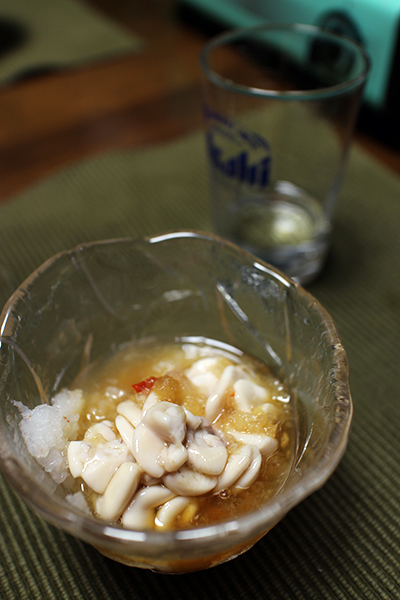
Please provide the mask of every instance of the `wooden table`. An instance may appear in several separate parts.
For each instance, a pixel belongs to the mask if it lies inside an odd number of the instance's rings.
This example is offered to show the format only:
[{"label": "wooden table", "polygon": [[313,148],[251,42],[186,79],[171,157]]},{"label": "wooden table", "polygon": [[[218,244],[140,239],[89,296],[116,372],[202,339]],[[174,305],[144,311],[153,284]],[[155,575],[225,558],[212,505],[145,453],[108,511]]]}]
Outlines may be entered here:
[{"label": "wooden table", "polygon": [[[0,200],[5,201],[43,177],[80,159],[118,148],[139,148],[178,137],[200,127],[202,123],[200,71],[197,58],[207,36],[185,25],[177,16],[174,0],[147,0],[143,2],[120,0],[90,0],[92,5],[143,38],[145,45],[141,53],[100,63],[93,66],[41,75],[3,89],[0,93]],[[365,134],[357,133],[356,142],[400,175],[400,153],[384,146]]]}]

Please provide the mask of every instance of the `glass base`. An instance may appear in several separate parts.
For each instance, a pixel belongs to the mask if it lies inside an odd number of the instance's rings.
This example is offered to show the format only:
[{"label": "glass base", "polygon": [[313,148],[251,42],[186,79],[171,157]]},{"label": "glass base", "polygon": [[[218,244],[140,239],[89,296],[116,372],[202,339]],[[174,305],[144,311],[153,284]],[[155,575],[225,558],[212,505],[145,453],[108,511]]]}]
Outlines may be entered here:
[{"label": "glass base", "polygon": [[321,204],[303,191],[288,182],[279,182],[268,195],[245,198],[237,206],[228,230],[219,226],[219,231],[234,242],[282,271],[287,275],[302,284],[309,282],[321,271],[327,252],[329,243],[329,225],[323,215]]}]

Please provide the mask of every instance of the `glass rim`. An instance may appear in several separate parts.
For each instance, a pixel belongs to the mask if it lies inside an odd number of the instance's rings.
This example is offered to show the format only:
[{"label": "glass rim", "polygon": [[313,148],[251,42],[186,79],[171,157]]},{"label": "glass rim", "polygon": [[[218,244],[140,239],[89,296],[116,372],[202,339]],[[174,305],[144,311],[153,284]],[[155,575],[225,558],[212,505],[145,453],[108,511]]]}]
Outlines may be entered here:
[{"label": "glass rim", "polygon": [[[232,29],[223,32],[211,38],[205,45],[200,54],[200,63],[204,76],[211,82],[220,87],[232,92],[254,97],[281,100],[315,100],[333,97],[361,87],[365,82],[370,72],[371,62],[370,58],[363,46],[356,41],[346,36],[322,28],[318,26],[299,23],[292,24],[278,23],[269,23],[259,25]],[[209,58],[211,52],[229,43],[243,39],[249,34],[256,33],[262,31],[271,32],[275,31],[290,32],[301,35],[305,38],[311,38],[315,36],[322,36],[329,40],[335,41],[350,47],[362,58],[364,65],[359,74],[346,81],[332,85],[309,90],[303,90],[299,89],[287,91],[280,91],[242,85],[224,77],[210,67]]]}]

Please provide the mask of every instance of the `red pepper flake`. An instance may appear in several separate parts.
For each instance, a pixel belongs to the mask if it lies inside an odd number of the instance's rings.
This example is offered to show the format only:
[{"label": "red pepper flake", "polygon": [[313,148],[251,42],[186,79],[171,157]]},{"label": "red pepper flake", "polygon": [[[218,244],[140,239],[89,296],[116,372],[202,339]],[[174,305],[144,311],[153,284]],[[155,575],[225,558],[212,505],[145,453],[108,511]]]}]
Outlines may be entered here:
[{"label": "red pepper flake", "polygon": [[136,393],[143,393],[141,392],[147,393],[150,391],[154,384],[157,378],[158,377],[150,377],[138,383],[132,385],[132,387]]}]

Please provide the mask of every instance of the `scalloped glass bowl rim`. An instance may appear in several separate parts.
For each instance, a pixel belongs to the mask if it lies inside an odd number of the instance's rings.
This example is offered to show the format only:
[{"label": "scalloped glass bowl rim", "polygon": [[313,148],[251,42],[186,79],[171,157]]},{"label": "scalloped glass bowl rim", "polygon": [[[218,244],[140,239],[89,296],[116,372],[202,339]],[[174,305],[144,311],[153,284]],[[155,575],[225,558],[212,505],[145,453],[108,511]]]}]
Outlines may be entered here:
[{"label": "scalloped glass bowl rim", "polygon": [[345,408],[331,435],[330,442],[316,465],[292,487],[286,488],[259,510],[242,516],[236,519],[200,528],[163,532],[127,530],[117,525],[108,524],[86,516],[67,502],[47,494],[40,488],[18,462],[11,467],[0,457],[3,472],[14,488],[45,520],[94,545],[115,549],[117,544],[122,552],[128,546],[135,552],[140,551],[138,544],[142,547],[175,550],[180,546],[184,549],[188,544],[207,545],[213,540],[235,534],[240,538],[248,538],[255,537],[276,524],[291,509],[324,484],[333,473],[345,452],[352,416],[352,405],[350,391],[348,385],[348,370],[346,353],[342,345],[335,325],[329,314],[315,298],[299,285],[274,268],[227,241],[209,233],[184,230],[139,239],[121,238],[84,243],[70,250],[61,252],[53,256],[35,270],[18,288],[4,306],[0,319],[2,325],[12,310],[13,299],[35,280],[37,276],[51,264],[62,256],[71,256],[81,249],[101,245],[125,242],[154,244],[164,240],[186,237],[194,237],[229,246],[250,257],[274,277],[288,287],[295,288],[297,294],[306,298],[318,312],[328,332],[332,343],[336,347],[334,368],[336,381],[340,381],[340,397],[336,399],[337,404]]}]

